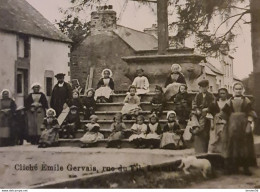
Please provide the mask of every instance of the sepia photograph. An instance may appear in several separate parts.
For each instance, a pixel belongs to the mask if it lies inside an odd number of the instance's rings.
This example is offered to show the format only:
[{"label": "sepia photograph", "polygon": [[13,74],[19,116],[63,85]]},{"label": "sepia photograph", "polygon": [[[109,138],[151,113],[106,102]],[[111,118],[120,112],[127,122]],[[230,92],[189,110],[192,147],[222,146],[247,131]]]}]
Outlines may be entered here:
[{"label": "sepia photograph", "polygon": [[74,190],[79,189],[242,189],[247,191],[260,189],[260,86],[256,85],[260,82],[260,0],[0,0],[0,179],[0,189],[23,189],[27,190],[48,189]]}]

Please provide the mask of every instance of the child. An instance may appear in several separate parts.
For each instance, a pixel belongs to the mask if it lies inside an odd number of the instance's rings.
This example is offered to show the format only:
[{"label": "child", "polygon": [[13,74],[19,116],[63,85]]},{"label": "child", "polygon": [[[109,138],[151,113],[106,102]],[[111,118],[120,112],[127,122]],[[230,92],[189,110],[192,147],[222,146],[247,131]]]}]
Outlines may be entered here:
[{"label": "child", "polygon": [[73,105],[73,106],[70,107],[70,110],[66,118],[61,127],[62,128],[62,132],[61,134],[63,138],[75,138],[75,132],[78,128],[80,125],[80,120],[79,116],[78,107]]},{"label": "child", "polygon": [[163,92],[162,87],[161,87],[157,85],[156,84],[155,90],[155,94],[156,94],[152,99],[151,101],[152,107],[151,113],[155,113],[156,115],[160,117],[162,113],[164,105],[165,105],[165,101]]},{"label": "child", "polygon": [[160,144],[160,141],[162,132],[161,127],[159,123],[159,120],[155,113],[153,113],[149,118],[148,130],[147,133],[148,133],[146,137],[147,143],[147,144],[151,149],[154,148],[158,148]]},{"label": "child", "polygon": [[96,102],[94,98],[95,90],[91,88],[92,89],[88,89],[86,93],[86,97],[84,97],[83,102],[85,110],[84,117],[85,120],[89,120],[90,116],[94,114],[95,114]]},{"label": "child", "polygon": [[137,95],[140,95],[145,94],[149,92],[149,82],[147,78],[142,74],[144,74],[144,70],[140,67],[138,67],[136,71],[138,76],[135,78],[132,84],[133,85],[137,88]]},{"label": "child", "polygon": [[136,120],[136,122],[131,128],[131,129],[133,132],[133,134],[129,137],[129,141],[134,143],[137,149],[138,148],[144,148],[145,146],[144,140],[146,137],[147,132],[148,130],[147,125],[143,122],[145,121],[144,116],[140,115],[139,115]]},{"label": "child", "polygon": [[87,131],[84,135],[80,140],[82,143],[81,147],[84,148],[84,147],[88,147],[92,146],[99,140],[100,140],[104,139],[104,135],[99,132],[100,129],[100,125],[96,122],[98,121],[98,117],[95,115],[91,115],[90,118],[90,123],[86,124]]},{"label": "child", "polygon": [[129,88],[129,95],[128,93],[124,100],[124,105],[122,109],[123,119],[133,119],[135,120],[141,110],[140,105],[140,99],[136,94],[136,87],[132,85]]},{"label": "child", "polygon": [[189,94],[187,92],[187,86],[185,85],[180,85],[179,90],[179,91],[176,95],[174,99],[174,103],[176,114],[177,112],[178,120],[180,121],[178,121],[181,127],[186,127],[190,115],[191,109],[191,102]]},{"label": "child", "polygon": [[[213,119],[212,114],[211,116],[209,112],[209,108],[215,102],[215,98],[213,94],[209,92],[208,93],[209,85],[209,81],[207,80],[201,80],[198,84],[200,88],[201,92],[196,95],[193,102],[191,118],[194,119],[194,125],[192,129],[191,128],[191,132],[194,136],[194,143],[195,153],[208,153],[209,134],[211,126],[211,122]],[[199,124],[197,127],[197,122],[199,122]]]},{"label": "child", "polygon": [[174,111],[170,111],[167,113],[167,117],[168,123],[164,126],[163,131],[163,133],[161,141],[160,147],[166,149],[176,149],[177,146],[179,146],[179,143],[182,137],[181,136],[182,132],[183,132],[180,128],[179,124],[176,121],[176,114]]},{"label": "child", "polygon": [[46,115],[48,117],[44,118],[43,123],[41,129],[42,129],[42,133],[40,138],[39,141],[39,148],[43,148],[57,145],[58,144],[59,134],[58,135],[59,129],[60,127],[56,118],[56,113],[54,109],[51,108],[47,110]]},{"label": "child", "polygon": [[112,98],[110,97],[113,92],[114,88],[114,82],[112,78],[112,71],[109,69],[104,69],[102,72],[102,77],[99,81],[97,85],[97,88],[95,94],[95,100],[98,102],[96,103],[104,102],[102,103],[112,102]]},{"label": "child", "polygon": [[124,137],[124,131],[126,128],[125,124],[122,121],[122,115],[121,113],[117,113],[114,118],[114,121],[111,126],[111,132],[112,132],[108,138],[108,143],[107,147],[116,146],[118,147],[116,148],[121,148],[121,141]]},{"label": "child", "polygon": [[13,134],[14,124],[14,119],[16,108],[17,107],[15,102],[11,97],[10,91],[6,89],[5,89],[1,92],[0,107],[0,146],[4,146],[13,145],[13,138],[14,132]]},{"label": "child", "polygon": [[72,99],[70,100],[68,105],[70,106],[68,107],[75,106],[76,106],[78,111],[78,112],[82,112],[83,110],[83,104],[80,98],[79,92],[77,90],[73,90],[72,95]]}]

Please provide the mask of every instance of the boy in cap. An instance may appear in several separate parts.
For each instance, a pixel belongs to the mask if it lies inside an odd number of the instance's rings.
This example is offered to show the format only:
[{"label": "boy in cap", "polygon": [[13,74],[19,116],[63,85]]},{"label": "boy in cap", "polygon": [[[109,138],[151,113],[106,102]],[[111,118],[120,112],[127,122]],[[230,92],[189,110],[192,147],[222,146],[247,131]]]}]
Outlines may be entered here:
[{"label": "boy in cap", "polygon": [[198,120],[199,124],[199,125],[194,126],[191,130],[191,132],[194,136],[194,143],[195,153],[207,153],[208,149],[209,137],[209,133],[211,125],[211,119],[212,115],[210,115],[210,109],[209,111],[210,106],[214,103],[215,99],[214,95],[212,93],[208,92],[209,86],[209,81],[205,79],[201,80],[198,84],[200,88],[200,93],[197,94],[194,99],[192,105],[192,118],[196,118]]},{"label": "boy in cap", "polygon": [[66,75],[62,73],[58,73],[58,74],[54,76],[56,77],[58,82],[57,83],[54,87],[52,93],[50,103],[51,108],[53,108],[56,112],[56,117],[58,117],[66,106],[65,103],[68,105],[68,104],[72,98],[72,88],[70,84],[64,81],[64,76]]}]

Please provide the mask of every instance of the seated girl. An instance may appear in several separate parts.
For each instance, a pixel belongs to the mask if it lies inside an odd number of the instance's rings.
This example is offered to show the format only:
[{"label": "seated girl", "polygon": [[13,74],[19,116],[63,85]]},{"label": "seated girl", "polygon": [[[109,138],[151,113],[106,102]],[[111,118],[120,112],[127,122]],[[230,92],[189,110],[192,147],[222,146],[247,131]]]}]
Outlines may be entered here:
[{"label": "seated girl", "polygon": [[179,86],[182,84],[186,84],[186,81],[184,76],[181,72],[182,69],[180,65],[178,64],[173,64],[171,68],[172,73],[169,75],[166,81],[165,86],[165,96],[166,100],[169,100],[178,93],[179,89]]},{"label": "seated girl", "polygon": [[140,105],[140,99],[136,94],[136,87],[132,85],[129,88],[129,92],[125,98],[124,101],[124,105],[122,109],[123,119],[136,119],[136,118],[141,110]]},{"label": "seated girl", "polygon": [[133,133],[129,138],[129,141],[134,143],[135,147],[138,148],[144,148],[145,146],[145,140],[148,129],[146,124],[143,122],[145,121],[144,116],[140,115],[139,115],[136,120],[136,122],[131,128],[131,129]]},{"label": "seated girl", "polygon": [[11,98],[10,91],[6,89],[5,89],[1,92],[0,107],[0,146],[4,146],[13,145],[14,141],[14,138],[12,138],[13,134],[14,122],[14,114],[15,116],[16,106],[17,108],[15,101]]},{"label": "seated girl", "polygon": [[75,138],[75,133],[77,129],[78,129],[80,125],[80,121],[78,107],[73,105],[73,106],[70,107],[70,110],[66,118],[61,127],[61,134],[62,138]]},{"label": "seated girl", "polygon": [[183,132],[180,128],[179,124],[176,121],[176,114],[174,111],[170,111],[167,113],[167,117],[168,123],[164,126],[163,131],[163,133],[161,141],[160,147],[164,149],[175,149],[181,145],[182,138],[182,134]]},{"label": "seated girl", "polygon": [[104,103],[108,102],[112,102],[111,94],[113,93],[114,87],[114,82],[112,78],[112,71],[109,69],[104,69],[102,72],[102,77],[99,81],[97,85],[97,88],[95,92],[95,97],[94,97],[97,102],[100,103],[100,102]]},{"label": "seated girl", "polygon": [[191,110],[191,99],[188,93],[187,92],[187,86],[185,85],[180,85],[179,90],[179,91],[176,95],[173,101],[174,101],[174,104],[175,110],[177,114],[178,120],[178,122],[182,128],[186,127],[188,121],[190,116]]},{"label": "seated girl", "polygon": [[72,98],[69,102],[69,104],[68,102],[69,107],[74,106],[76,106],[78,111],[79,112],[83,112],[83,104],[80,97],[79,92],[77,90],[73,90],[72,94]]},{"label": "seated girl", "polygon": [[96,122],[98,121],[98,117],[95,115],[91,115],[90,118],[90,123],[86,124],[86,129],[87,131],[80,140],[82,144],[81,145],[82,149],[84,147],[89,147],[93,146],[100,140],[104,139],[104,135],[99,132],[100,128],[100,125]]},{"label": "seated girl", "polygon": [[162,131],[161,127],[159,123],[159,120],[155,113],[153,113],[149,118],[148,130],[147,133],[148,133],[146,137],[146,143],[151,149],[154,148],[158,148],[160,146],[160,142]]},{"label": "seated girl", "polygon": [[107,147],[114,147],[121,148],[121,141],[124,137],[124,131],[126,128],[125,124],[122,121],[122,115],[121,113],[117,113],[114,118],[114,121],[111,126],[111,132],[112,132],[108,138],[108,143]]},{"label": "seated girl", "polygon": [[135,78],[132,84],[133,85],[137,88],[137,95],[140,95],[145,94],[149,92],[149,82],[147,78],[147,77],[144,76],[144,70],[140,67],[138,67],[136,71],[138,76]]},{"label": "seated girl", "polygon": [[90,116],[94,114],[95,114],[96,104],[96,100],[95,102],[94,96],[95,92],[94,89],[91,88],[86,91],[86,97],[84,97],[83,102],[84,107],[85,111],[84,114],[84,118],[85,120],[89,120]]},{"label": "seated girl", "polygon": [[151,113],[155,113],[156,115],[160,117],[163,111],[163,108],[166,102],[165,101],[163,92],[162,87],[156,85],[155,90],[155,94],[152,99],[151,101],[152,107]]},{"label": "seated girl", "polygon": [[43,123],[41,129],[42,129],[42,133],[40,138],[38,147],[41,148],[42,148],[59,145],[58,144],[59,134],[59,129],[60,127],[58,122],[56,118],[56,113],[54,109],[51,108],[47,110],[46,115],[48,117],[44,118]]}]

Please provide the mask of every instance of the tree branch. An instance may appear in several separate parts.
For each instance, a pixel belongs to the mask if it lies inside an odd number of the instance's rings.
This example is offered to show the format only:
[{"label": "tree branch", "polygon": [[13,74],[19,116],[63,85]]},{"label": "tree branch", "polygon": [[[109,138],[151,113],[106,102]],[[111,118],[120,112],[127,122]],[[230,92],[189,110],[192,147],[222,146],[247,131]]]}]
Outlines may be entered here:
[{"label": "tree branch", "polygon": [[[245,11],[241,13],[233,15],[229,17],[222,22],[221,23],[217,28],[214,34],[215,36],[217,32],[220,27],[230,19],[236,17],[237,16],[241,16],[237,19],[240,20],[245,14],[249,13],[249,10]],[[237,20],[236,22],[238,22]]]}]

